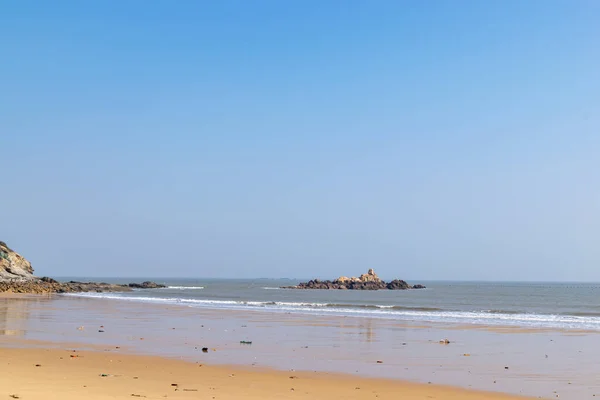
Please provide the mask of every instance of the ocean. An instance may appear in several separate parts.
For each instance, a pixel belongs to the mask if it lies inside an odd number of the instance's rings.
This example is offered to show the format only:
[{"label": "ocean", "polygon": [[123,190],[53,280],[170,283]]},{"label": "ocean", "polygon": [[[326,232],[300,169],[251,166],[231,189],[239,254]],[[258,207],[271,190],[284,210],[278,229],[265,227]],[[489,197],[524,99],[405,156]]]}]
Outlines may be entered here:
[{"label": "ocean", "polygon": [[[220,279],[158,279],[153,281],[167,285],[164,289],[137,290],[126,293],[97,293],[77,294],[73,296],[126,300],[139,302],[169,304],[195,308],[268,311],[275,313],[288,313],[325,316],[329,315],[366,317],[392,320],[435,323],[466,324],[536,328],[600,331],[600,283],[588,283],[438,282],[418,282],[426,285],[427,289],[399,291],[358,291],[281,289],[282,286],[296,285],[298,281],[283,279],[228,280]],[[131,279],[103,279],[112,283],[140,282],[140,278]],[[89,280],[84,278],[63,278],[63,280]]]}]

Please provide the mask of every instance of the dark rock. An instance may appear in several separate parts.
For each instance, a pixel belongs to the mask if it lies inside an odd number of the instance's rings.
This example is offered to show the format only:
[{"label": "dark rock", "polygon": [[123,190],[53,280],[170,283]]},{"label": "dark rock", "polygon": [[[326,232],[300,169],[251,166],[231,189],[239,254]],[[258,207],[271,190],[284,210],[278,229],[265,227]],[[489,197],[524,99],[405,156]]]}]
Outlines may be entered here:
[{"label": "dark rock", "polygon": [[350,282],[348,288],[352,290],[375,290],[386,289],[386,285],[384,281],[381,281],[377,282]]},{"label": "dark rock", "polygon": [[415,284],[417,285],[413,285],[412,288],[413,289],[425,289],[426,287],[426,286],[419,284]]},{"label": "dark rock", "polygon": [[149,281],[145,281],[140,284],[138,283],[129,283],[128,286],[129,288],[148,289],[165,288],[166,286],[164,285]]},{"label": "dark rock", "polygon": [[386,285],[387,289],[394,290],[403,290],[411,288],[404,280],[399,280],[397,279],[390,282]]}]

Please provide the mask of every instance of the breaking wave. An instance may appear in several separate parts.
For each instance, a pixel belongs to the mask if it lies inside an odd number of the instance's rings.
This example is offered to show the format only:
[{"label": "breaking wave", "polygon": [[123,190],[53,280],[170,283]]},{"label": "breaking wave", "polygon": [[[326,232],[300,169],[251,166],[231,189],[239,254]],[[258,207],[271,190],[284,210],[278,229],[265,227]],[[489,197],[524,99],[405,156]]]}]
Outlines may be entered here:
[{"label": "breaking wave", "polygon": [[[127,294],[103,293],[81,293],[64,295],[79,297],[108,299],[150,303],[175,304],[192,307],[219,309],[258,310],[278,312],[382,318],[403,321],[441,322],[459,324],[470,324],[548,328],[600,330],[600,315],[573,315],[528,313],[509,310],[455,311],[429,307],[408,307],[393,305],[323,303],[313,302],[246,301],[228,300],[194,299],[175,297],[128,296]],[[202,287],[182,287],[182,290],[194,288],[198,289]],[[175,289],[180,287],[169,287]]]}]

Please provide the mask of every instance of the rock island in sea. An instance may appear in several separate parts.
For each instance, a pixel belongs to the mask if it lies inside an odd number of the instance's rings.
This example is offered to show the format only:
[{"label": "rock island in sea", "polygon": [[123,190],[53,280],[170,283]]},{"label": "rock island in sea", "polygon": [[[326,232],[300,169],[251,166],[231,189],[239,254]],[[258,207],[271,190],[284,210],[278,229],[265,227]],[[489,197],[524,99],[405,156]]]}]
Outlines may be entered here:
[{"label": "rock island in sea", "polygon": [[35,276],[31,263],[22,256],[11,249],[4,242],[0,241],[0,292],[41,294],[50,293],[100,292],[121,292],[130,291],[135,288],[150,289],[165,287],[164,285],[157,284],[153,282],[133,283],[123,285],[119,284],[100,283],[92,282],[78,282],[74,281],[66,282],[59,282],[51,278],[45,277],[40,278]]},{"label": "rock island in sea", "polygon": [[418,284],[412,286],[403,280],[396,279],[389,282],[382,281],[375,273],[373,269],[369,269],[367,273],[359,276],[361,277],[349,277],[342,276],[333,281],[329,280],[322,280],[316,279],[301,283],[295,286],[288,286],[283,288],[290,289],[327,289],[350,290],[396,290],[419,289],[425,288],[425,286]]}]

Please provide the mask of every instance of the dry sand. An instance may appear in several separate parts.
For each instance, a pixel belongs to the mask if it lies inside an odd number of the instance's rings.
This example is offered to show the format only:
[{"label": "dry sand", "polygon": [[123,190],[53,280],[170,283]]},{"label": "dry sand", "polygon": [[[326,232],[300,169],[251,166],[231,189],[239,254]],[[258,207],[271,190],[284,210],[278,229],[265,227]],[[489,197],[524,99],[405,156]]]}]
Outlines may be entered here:
[{"label": "dry sand", "polygon": [[156,357],[123,354],[114,349],[109,352],[92,352],[51,349],[19,348],[1,348],[0,353],[0,399],[20,398],[24,400],[137,399],[274,399],[356,399],[451,400],[515,400],[524,398],[515,396],[472,391],[433,385],[426,385],[332,374],[245,369],[238,367],[210,366]]}]

